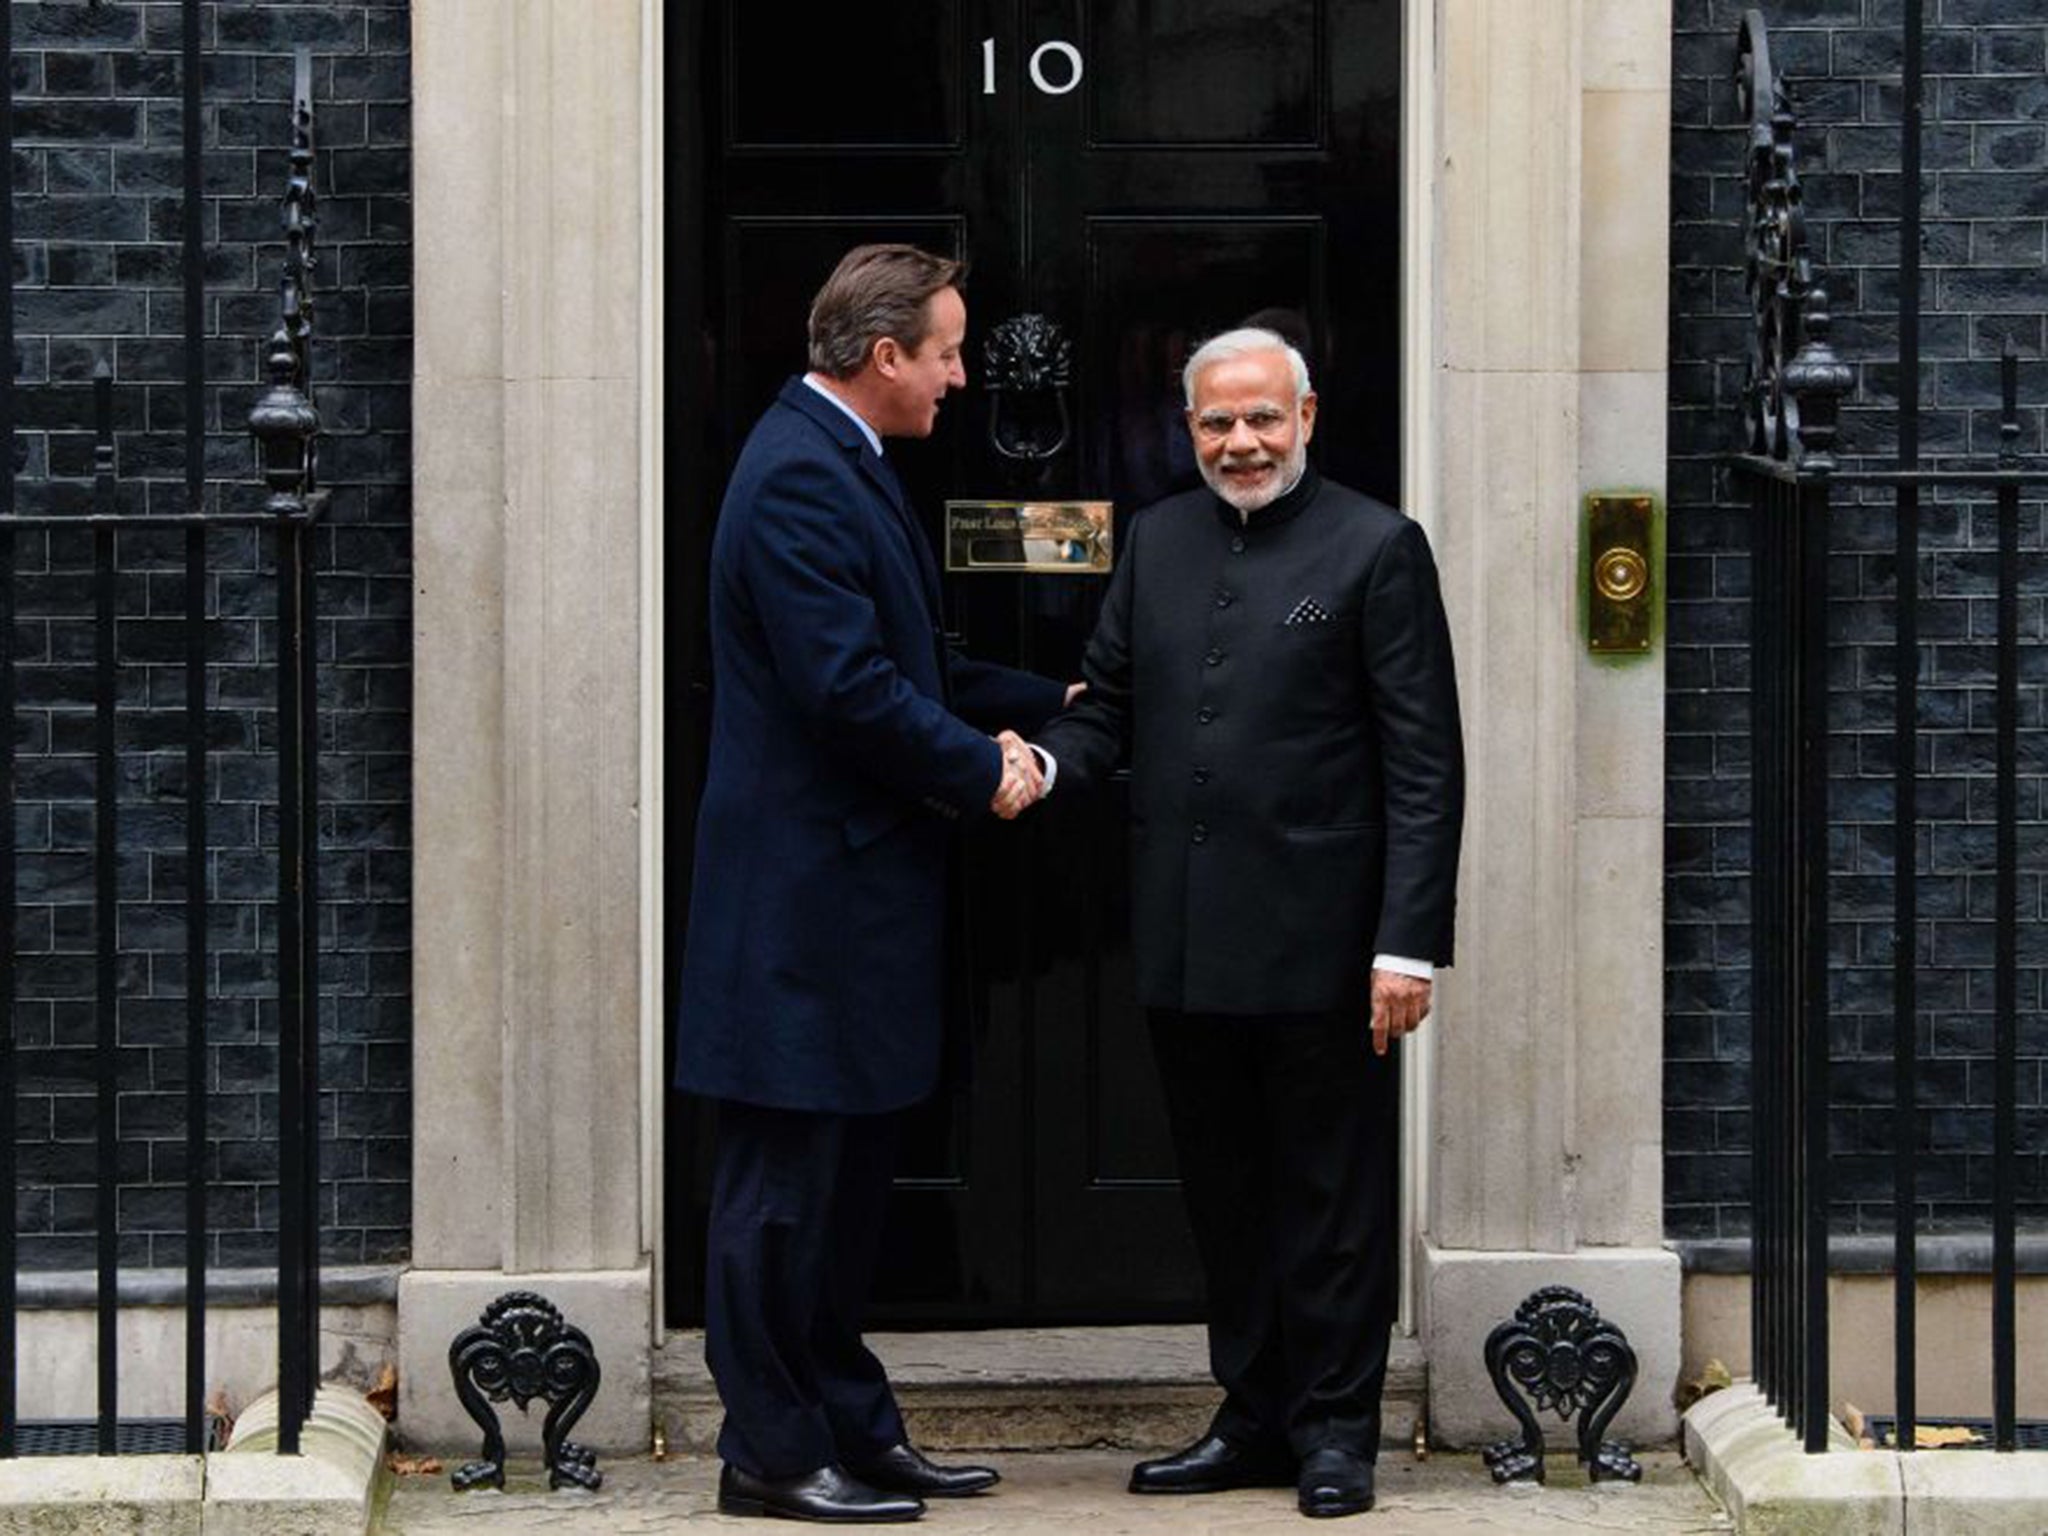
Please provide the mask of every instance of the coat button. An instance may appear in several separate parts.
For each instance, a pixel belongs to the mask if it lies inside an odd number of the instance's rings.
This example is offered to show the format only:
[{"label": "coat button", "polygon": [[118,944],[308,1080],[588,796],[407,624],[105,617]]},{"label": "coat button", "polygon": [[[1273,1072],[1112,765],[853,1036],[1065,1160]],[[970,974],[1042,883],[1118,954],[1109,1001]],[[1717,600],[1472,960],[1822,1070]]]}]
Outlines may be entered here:
[{"label": "coat button", "polygon": [[1211,723],[1215,717],[1215,712],[1212,707],[1204,706],[1197,711],[1197,719],[1199,723],[1204,724]]},{"label": "coat button", "polygon": [[1205,766],[1198,766],[1193,771],[1192,777],[1195,785],[1202,786],[1209,782],[1211,775],[1210,769]]},{"label": "coat button", "polygon": [[1208,830],[1205,823],[1197,822],[1192,826],[1191,834],[1193,842],[1199,844],[1206,841],[1208,834]]},{"label": "coat button", "polygon": [[1245,548],[1245,541],[1241,536],[1233,537],[1230,546],[1231,553],[1242,553]]},{"label": "coat button", "polygon": [[1215,606],[1219,609],[1229,608],[1233,600],[1233,594],[1227,590],[1219,590],[1215,597]]},{"label": "coat button", "polygon": [[1205,662],[1210,668],[1220,666],[1225,658],[1225,654],[1220,648],[1213,648],[1205,655]]}]

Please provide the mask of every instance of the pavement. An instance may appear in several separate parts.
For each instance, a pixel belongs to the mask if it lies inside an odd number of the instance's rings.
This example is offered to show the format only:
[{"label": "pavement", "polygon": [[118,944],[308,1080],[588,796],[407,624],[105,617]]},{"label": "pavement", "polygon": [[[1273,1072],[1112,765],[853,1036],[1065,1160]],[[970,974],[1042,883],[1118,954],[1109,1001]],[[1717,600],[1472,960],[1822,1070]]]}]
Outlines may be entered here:
[{"label": "pavement", "polygon": [[[1085,1532],[1095,1536],[1253,1536],[1338,1529],[1437,1536],[1541,1536],[1550,1532],[1730,1533],[1733,1526],[1674,1451],[1645,1453],[1643,1483],[1589,1485],[1567,1453],[1551,1465],[1552,1484],[1495,1486],[1477,1456],[1435,1454],[1420,1463],[1404,1452],[1381,1456],[1376,1511],[1347,1521],[1305,1523],[1287,1490],[1257,1490],[1193,1497],[1135,1497],[1124,1492],[1131,1452],[1072,1451],[988,1455],[1005,1475],[1001,1487],[979,1498],[933,1502],[918,1528],[958,1536]],[[790,1523],[728,1518],[715,1513],[716,1460],[687,1455],[658,1463],[644,1458],[603,1459],[604,1485],[600,1493],[548,1492],[537,1463],[512,1463],[506,1492],[453,1493],[445,1472],[399,1476],[376,1531],[379,1536],[647,1536],[684,1530],[791,1531]]]}]

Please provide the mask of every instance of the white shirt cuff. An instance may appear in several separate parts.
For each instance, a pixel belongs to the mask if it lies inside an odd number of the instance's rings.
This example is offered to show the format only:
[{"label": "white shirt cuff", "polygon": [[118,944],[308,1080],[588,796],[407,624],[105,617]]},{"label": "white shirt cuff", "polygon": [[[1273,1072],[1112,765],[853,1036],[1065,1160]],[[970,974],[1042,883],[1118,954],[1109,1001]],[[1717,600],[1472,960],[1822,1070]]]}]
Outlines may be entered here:
[{"label": "white shirt cuff", "polygon": [[1398,955],[1376,954],[1373,961],[1373,968],[1433,982],[1434,967],[1431,962]]},{"label": "white shirt cuff", "polygon": [[1044,781],[1043,794],[1048,796],[1052,791],[1056,780],[1058,768],[1056,759],[1046,750],[1034,743],[1026,743],[1039,761]]}]

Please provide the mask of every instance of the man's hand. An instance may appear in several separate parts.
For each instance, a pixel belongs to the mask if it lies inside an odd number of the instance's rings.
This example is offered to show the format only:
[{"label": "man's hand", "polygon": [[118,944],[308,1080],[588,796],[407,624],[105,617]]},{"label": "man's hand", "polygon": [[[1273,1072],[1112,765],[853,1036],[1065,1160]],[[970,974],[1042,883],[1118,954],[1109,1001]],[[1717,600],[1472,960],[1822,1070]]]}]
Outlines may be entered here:
[{"label": "man's hand", "polygon": [[1041,797],[1044,791],[1043,777],[1034,754],[1023,740],[1014,731],[1005,730],[994,738],[1003,752],[1003,777],[991,804],[993,813],[1005,820],[1013,819]]},{"label": "man's hand", "polygon": [[1371,977],[1372,1033],[1374,1054],[1385,1055],[1390,1041],[1419,1030],[1429,1010],[1432,988],[1431,981],[1383,969],[1374,969]]}]

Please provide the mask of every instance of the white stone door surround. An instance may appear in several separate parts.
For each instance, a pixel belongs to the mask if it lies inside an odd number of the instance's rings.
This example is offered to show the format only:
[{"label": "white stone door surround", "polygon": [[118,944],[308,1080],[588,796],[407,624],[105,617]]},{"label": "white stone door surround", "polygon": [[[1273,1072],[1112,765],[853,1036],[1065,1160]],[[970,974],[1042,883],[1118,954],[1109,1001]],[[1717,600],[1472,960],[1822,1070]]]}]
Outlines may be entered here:
[{"label": "white stone door surround", "polygon": [[[692,247],[661,248],[661,6],[652,0],[415,0],[415,787],[414,1260],[399,1293],[405,1425],[413,1439],[461,1444],[472,1434],[447,1385],[446,1342],[498,1291],[530,1282],[597,1339],[607,1384],[581,1438],[619,1449],[645,1447],[660,1197],[660,529],[659,463],[661,274]],[[1661,1246],[1662,662],[1596,668],[1577,637],[1578,502],[1587,489],[1663,490],[1669,0],[1408,0],[1404,215],[1408,501],[1437,547],[1458,650],[1471,765],[1460,955],[1410,1069],[1409,1200],[1415,1316],[1430,1349],[1432,1432],[1465,1442],[1507,1427],[1476,1364],[1486,1330],[1537,1284],[1577,1283],[1630,1332],[1645,1369],[1621,1435],[1667,1435],[1678,1354],[1678,1264]]]}]

